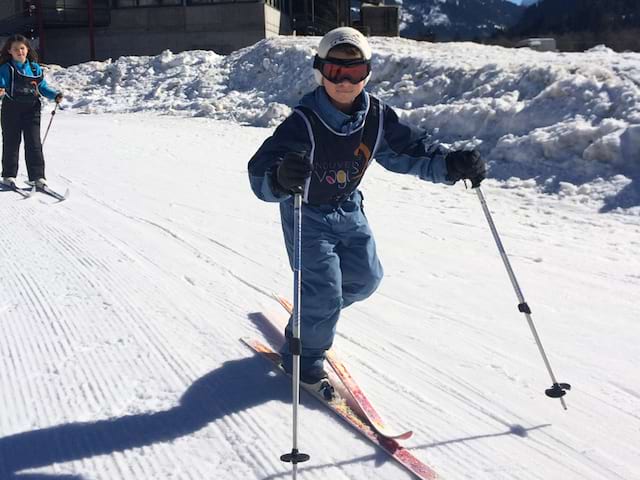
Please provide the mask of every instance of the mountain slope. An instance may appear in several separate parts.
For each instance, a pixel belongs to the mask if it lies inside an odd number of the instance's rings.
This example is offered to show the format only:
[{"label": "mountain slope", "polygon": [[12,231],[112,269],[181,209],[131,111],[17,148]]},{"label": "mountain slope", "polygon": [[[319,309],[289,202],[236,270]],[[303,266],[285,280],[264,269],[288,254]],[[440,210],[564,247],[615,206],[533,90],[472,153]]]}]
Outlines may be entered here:
[{"label": "mountain slope", "polygon": [[439,40],[466,39],[489,36],[497,30],[503,30],[510,27],[517,22],[524,9],[506,0],[388,0],[387,4],[396,4],[401,6],[401,35],[410,38],[425,38],[434,37]]},{"label": "mountain slope", "polygon": [[540,0],[535,7],[526,9],[520,20],[513,28],[514,33],[522,35],[534,35],[542,33],[599,32],[624,28],[640,28],[640,3],[636,0]]}]

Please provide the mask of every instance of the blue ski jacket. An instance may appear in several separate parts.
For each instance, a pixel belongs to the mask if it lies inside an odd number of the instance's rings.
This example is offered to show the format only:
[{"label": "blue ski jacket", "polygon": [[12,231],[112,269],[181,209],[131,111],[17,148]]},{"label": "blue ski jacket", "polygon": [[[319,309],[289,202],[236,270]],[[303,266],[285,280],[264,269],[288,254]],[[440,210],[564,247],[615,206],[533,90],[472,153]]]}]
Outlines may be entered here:
[{"label": "blue ski jacket", "polygon": [[[42,73],[42,68],[38,63],[29,61],[22,63],[11,60],[8,62],[0,65],[0,88],[8,90],[11,86],[11,69],[9,63],[20,73],[26,76],[39,77]],[[51,88],[44,79],[38,84],[38,89],[42,95],[49,99],[53,100],[59,92]]]},{"label": "blue ski jacket", "polygon": [[[323,86],[318,88],[303,97],[297,109],[311,109],[327,127],[346,136],[361,128],[366,119],[370,104],[374,100],[380,103],[380,123],[382,132],[374,150],[370,156],[385,168],[394,172],[415,175],[422,179],[436,183],[454,184],[446,179],[447,172],[445,159],[448,149],[436,142],[430,142],[426,133],[402,123],[392,108],[380,102],[365,91],[356,99],[357,107],[355,113],[348,115],[340,111],[332,104]],[[249,162],[248,170],[251,187],[257,197],[268,202],[281,202],[291,197],[288,193],[281,191],[274,180],[277,167],[287,152],[310,152],[313,146],[304,117],[294,112],[278,126],[272,136],[267,139]]]}]

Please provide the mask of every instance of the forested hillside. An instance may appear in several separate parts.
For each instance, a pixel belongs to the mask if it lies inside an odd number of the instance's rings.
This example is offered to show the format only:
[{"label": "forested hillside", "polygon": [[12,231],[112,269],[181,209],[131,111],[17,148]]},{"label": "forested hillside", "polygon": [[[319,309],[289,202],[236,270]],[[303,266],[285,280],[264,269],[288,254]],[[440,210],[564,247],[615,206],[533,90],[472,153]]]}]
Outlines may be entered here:
[{"label": "forested hillside", "polygon": [[526,9],[519,22],[508,31],[508,37],[527,37],[545,35],[550,35],[558,38],[558,45],[561,50],[582,50],[598,44],[605,44],[609,47],[618,50],[640,50],[640,1],[636,0],[544,0]]}]

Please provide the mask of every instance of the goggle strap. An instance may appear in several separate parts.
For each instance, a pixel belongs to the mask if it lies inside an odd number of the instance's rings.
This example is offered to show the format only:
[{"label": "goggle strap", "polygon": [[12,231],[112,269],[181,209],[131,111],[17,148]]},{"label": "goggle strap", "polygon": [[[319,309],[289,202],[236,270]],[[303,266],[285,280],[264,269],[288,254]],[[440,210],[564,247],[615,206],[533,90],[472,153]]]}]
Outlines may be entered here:
[{"label": "goggle strap", "polygon": [[319,69],[325,64],[332,64],[346,67],[359,65],[364,64],[370,65],[370,60],[362,59],[335,59],[331,58],[323,59],[316,54],[314,57],[314,62],[313,67]]}]

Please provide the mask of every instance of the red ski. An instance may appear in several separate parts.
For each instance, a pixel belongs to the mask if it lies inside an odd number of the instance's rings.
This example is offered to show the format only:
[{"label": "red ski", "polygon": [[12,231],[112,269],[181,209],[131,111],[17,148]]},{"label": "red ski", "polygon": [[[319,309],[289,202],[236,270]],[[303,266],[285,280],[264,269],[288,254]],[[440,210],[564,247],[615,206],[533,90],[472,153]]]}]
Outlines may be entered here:
[{"label": "red ski", "polygon": [[[339,394],[329,401],[312,389],[308,389],[304,383],[299,384],[308,392],[371,442],[381,448],[401,465],[419,479],[424,480],[434,480],[438,478],[434,470],[414,456],[411,452],[400,445],[396,440],[380,434],[373,429],[371,425],[356,413]],[[281,366],[282,362],[280,355],[268,346],[259,340],[242,338],[242,341],[246,344],[255,352],[270,360],[280,372],[285,373]]]},{"label": "red ski", "polygon": [[[333,350],[329,350],[326,354],[327,360],[345,387],[355,403],[354,407],[371,425],[378,434],[390,439],[403,440],[409,439],[413,434],[412,430],[400,433],[394,433],[386,427],[381,417],[351,375],[344,364],[338,357]],[[290,315],[293,310],[293,305],[285,298],[274,294],[274,296]]]}]

